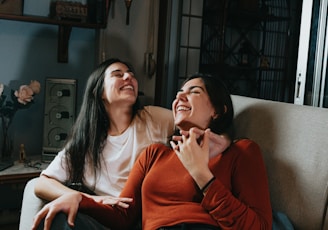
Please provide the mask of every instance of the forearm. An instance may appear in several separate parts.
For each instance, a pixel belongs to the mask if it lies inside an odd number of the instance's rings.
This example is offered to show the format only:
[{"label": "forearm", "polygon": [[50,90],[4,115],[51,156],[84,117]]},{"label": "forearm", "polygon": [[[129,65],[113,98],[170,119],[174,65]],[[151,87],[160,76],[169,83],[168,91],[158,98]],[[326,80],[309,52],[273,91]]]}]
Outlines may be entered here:
[{"label": "forearm", "polygon": [[49,201],[51,201],[55,199],[68,192],[74,191],[73,190],[64,185],[60,182],[55,179],[42,175],[38,178],[38,179],[35,185],[34,191],[36,195],[37,196],[42,199]]},{"label": "forearm", "polygon": [[[224,154],[222,160],[226,161],[221,165],[222,171],[218,170],[214,174],[216,178],[209,187],[202,201],[202,205],[218,223],[224,229],[231,226],[234,229],[271,229],[272,221],[272,215],[269,190],[265,167],[259,147],[256,143],[246,139],[238,141],[233,147],[232,151]],[[231,166],[224,168],[230,164]]]},{"label": "forearm", "polygon": [[135,216],[130,213],[129,215],[129,208],[121,208],[121,207],[104,204],[99,203],[95,201],[91,198],[85,195],[84,195],[79,205],[79,211],[80,211],[92,217],[100,223],[112,229],[118,229],[122,230],[129,229],[135,224]]},{"label": "forearm", "polygon": [[203,168],[205,169],[196,172],[191,175],[197,184],[200,189],[202,190],[209,185],[212,181],[214,176],[211,171],[207,168]]},{"label": "forearm", "polygon": [[[271,220],[270,216],[271,210],[269,207],[266,209],[258,206],[248,205],[239,199],[234,196],[230,191],[223,186],[219,180],[214,180],[203,199],[202,205],[209,213],[217,222],[222,229],[226,229],[230,228],[237,229],[271,229]],[[263,200],[260,196],[258,200]]]}]

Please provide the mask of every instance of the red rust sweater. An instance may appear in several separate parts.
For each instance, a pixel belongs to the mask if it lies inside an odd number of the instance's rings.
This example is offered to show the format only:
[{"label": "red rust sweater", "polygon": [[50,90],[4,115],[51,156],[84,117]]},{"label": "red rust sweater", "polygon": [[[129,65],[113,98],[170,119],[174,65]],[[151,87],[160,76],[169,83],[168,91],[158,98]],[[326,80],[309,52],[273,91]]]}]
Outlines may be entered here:
[{"label": "red rust sweater", "polygon": [[222,229],[271,229],[272,223],[272,215],[266,170],[258,144],[250,140],[244,139],[236,142],[223,153],[218,155],[210,160],[209,165],[210,169],[216,178],[209,187],[205,196],[204,196],[191,176],[181,163],[172,149],[161,144],[154,144],[148,147],[140,156],[130,174],[127,182],[120,197],[132,197],[134,201],[128,209],[124,209],[96,203],[91,198],[83,197],[80,206],[80,211],[86,213],[112,229],[131,229],[142,213],[142,230],[153,230],[165,226],[170,226],[182,223],[202,223],[217,226]]}]

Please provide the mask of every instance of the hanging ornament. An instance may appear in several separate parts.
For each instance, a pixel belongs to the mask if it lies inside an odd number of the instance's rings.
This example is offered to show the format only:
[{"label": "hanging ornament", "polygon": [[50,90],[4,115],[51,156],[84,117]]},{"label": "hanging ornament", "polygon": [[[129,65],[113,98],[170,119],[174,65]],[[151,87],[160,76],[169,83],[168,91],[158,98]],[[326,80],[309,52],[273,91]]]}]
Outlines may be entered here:
[{"label": "hanging ornament", "polygon": [[129,25],[129,21],[130,9],[132,1],[133,0],[125,0],[126,10],[127,10],[126,15],[126,25]]}]

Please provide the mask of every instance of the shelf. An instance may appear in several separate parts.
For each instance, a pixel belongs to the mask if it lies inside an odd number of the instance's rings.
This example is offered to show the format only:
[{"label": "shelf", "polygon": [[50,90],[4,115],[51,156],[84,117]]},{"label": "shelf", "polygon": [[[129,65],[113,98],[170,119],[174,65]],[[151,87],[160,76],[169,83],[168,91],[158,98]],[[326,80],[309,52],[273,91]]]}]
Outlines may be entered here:
[{"label": "shelf", "polygon": [[69,40],[72,28],[75,27],[93,29],[102,29],[107,27],[107,20],[108,12],[107,10],[106,15],[103,23],[93,23],[80,21],[66,20],[59,20],[47,17],[42,16],[26,15],[20,15],[0,14],[0,19],[27,22],[43,24],[54,25],[58,25],[58,43],[57,56],[58,62],[64,63],[68,63],[68,54]]},{"label": "shelf", "polygon": [[63,26],[73,27],[88,28],[92,29],[99,28],[106,28],[107,24],[105,23],[98,24],[96,23],[84,22],[69,20],[60,20],[54,19],[47,17],[42,16],[26,15],[19,15],[1,14],[0,12],[0,19],[29,22],[44,24],[56,25]]},{"label": "shelf", "polygon": [[29,165],[32,165],[36,163],[40,164],[38,168],[32,167],[27,165],[23,163],[20,163],[17,161],[14,162],[14,165],[0,172],[0,185],[3,184],[17,183],[24,182],[24,183],[31,179],[40,175],[41,171],[45,169],[48,165],[48,163],[44,163],[37,159],[33,159],[30,163],[32,163]]}]

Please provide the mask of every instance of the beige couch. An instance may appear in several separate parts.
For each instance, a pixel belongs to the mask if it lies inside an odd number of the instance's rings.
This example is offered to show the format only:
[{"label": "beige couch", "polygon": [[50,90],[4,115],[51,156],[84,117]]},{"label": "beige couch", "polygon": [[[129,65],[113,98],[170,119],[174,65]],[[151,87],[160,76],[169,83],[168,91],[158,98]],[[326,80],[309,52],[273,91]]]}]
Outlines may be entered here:
[{"label": "beige couch", "polygon": [[235,123],[238,136],[247,137],[256,141],[261,147],[265,160],[268,173],[272,205],[274,210],[281,211],[287,214],[296,229],[313,230],[321,229],[328,230],[328,215],[327,211],[328,191],[328,109],[317,108],[284,103],[261,100],[235,96],[233,99],[235,110]]},{"label": "beige couch", "polygon": [[[328,230],[328,215],[327,211],[328,193],[328,109],[323,109],[310,107],[243,97],[239,96],[233,96],[233,100],[235,109],[235,124],[238,137],[247,137],[256,141],[262,149],[268,172],[272,204],[274,210],[283,212],[288,215],[296,230]],[[29,229],[35,212],[43,205],[42,201],[36,198],[33,193],[33,189],[34,179],[27,184],[24,193],[20,226],[20,230]]]}]

